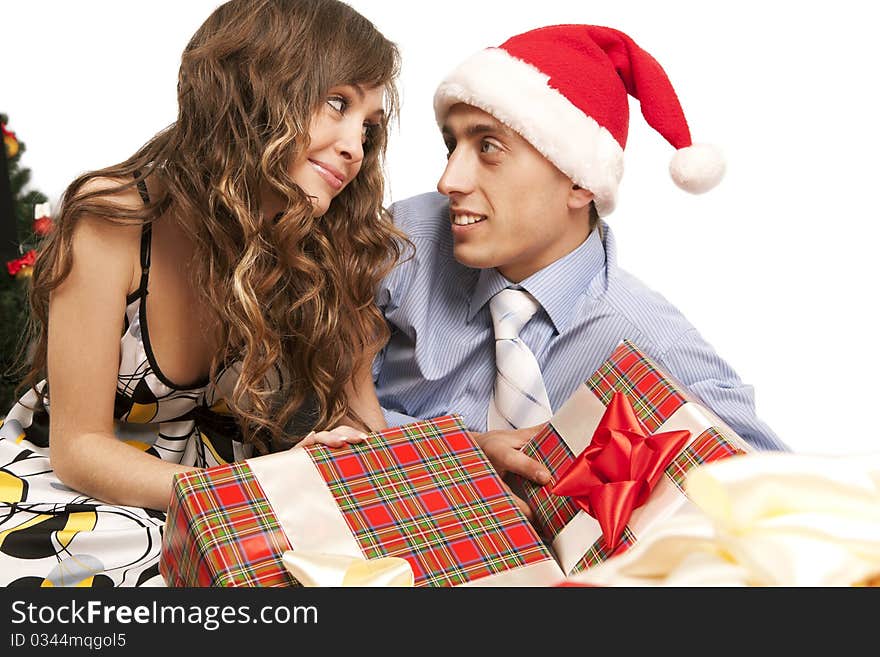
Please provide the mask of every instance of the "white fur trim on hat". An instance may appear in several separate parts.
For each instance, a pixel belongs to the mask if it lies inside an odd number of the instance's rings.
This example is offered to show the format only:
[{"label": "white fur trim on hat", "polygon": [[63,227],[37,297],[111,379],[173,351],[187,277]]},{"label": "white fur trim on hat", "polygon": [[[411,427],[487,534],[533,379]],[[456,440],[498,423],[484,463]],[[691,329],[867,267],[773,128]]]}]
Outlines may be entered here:
[{"label": "white fur trim on hat", "polygon": [[695,144],[691,146],[677,150],[670,163],[670,174],[678,187],[691,193],[698,194],[708,191],[717,185],[721,181],[726,169],[724,156],[717,147],[707,144]]},{"label": "white fur trim on hat", "polygon": [[472,105],[488,113],[517,132],[560,170],[577,184],[593,192],[599,216],[607,216],[615,207],[618,186],[623,174],[623,150],[611,134],[559,92],[548,85],[549,77],[533,66],[515,58],[501,48],[491,48],[479,52],[467,59],[442,82],[435,93],[434,104],[436,121],[442,127],[451,106],[457,103]]}]

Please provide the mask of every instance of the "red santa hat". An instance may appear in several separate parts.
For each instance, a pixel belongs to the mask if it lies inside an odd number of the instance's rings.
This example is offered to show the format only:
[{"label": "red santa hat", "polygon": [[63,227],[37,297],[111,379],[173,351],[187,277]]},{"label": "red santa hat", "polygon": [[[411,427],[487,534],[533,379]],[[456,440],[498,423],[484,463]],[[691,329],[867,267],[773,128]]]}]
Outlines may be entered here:
[{"label": "red santa hat", "polygon": [[604,217],[615,208],[618,187],[623,171],[623,152],[627,139],[629,116],[628,94],[639,100],[645,120],[676,149],[669,171],[677,186],[693,194],[708,191],[722,179],[725,168],[723,156],[714,146],[692,143],[689,127],[673,87],[659,63],[621,31],[593,25],[557,25],[536,29],[513,37],[497,48],[484,49],[463,62],[439,85],[434,98],[435,115],[441,127],[452,104],[465,103],[482,109],[517,132],[574,182],[594,193],[598,213]]}]

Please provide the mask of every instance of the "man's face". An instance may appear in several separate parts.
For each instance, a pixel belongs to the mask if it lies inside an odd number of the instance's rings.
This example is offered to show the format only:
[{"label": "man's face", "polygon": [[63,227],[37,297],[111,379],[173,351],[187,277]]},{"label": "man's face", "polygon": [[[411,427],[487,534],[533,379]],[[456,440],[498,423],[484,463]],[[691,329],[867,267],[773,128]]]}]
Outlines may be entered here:
[{"label": "man's face", "polygon": [[589,223],[582,211],[572,207],[572,182],[523,138],[485,112],[470,105],[456,104],[451,108],[443,128],[443,134],[449,153],[447,166],[436,188],[450,200],[450,219],[454,242],[454,254],[457,261],[473,268],[496,268],[510,281],[519,282],[572,251],[585,240],[589,232]]}]

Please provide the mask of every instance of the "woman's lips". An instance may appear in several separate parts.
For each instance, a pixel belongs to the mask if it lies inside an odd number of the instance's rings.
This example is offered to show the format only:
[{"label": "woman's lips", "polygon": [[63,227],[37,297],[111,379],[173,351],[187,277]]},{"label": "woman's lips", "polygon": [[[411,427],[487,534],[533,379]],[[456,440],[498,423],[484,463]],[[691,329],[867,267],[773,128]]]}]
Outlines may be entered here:
[{"label": "woman's lips", "polygon": [[333,189],[338,190],[342,188],[344,184],[344,179],[341,173],[332,167],[324,163],[310,159],[308,161],[313,168]]}]

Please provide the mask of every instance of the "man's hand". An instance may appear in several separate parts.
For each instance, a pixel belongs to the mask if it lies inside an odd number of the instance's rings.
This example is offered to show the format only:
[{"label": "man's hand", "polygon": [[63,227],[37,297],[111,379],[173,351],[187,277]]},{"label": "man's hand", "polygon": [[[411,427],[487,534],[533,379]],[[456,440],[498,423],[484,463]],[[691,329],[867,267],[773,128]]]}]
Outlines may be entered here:
[{"label": "man's hand", "polygon": [[544,485],[550,481],[550,472],[539,462],[523,454],[520,449],[546,425],[540,425],[516,430],[496,430],[483,433],[471,433],[470,435],[481,448],[500,476],[504,476],[509,472],[520,475],[540,485]]},{"label": "man's hand", "polygon": [[[502,478],[509,473],[517,474],[540,485],[548,484],[551,478],[550,473],[543,464],[523,454],[520,449],[546,425],[541,425],[515,430],[496,430],[483,433],[470,433],[471,437],[481,448],[490,462]],[[512,493],[508,485],[504,483],[505,487],[513,496],[519,507],[530,521],[534,521],[534,514],[525,502]]]}]

